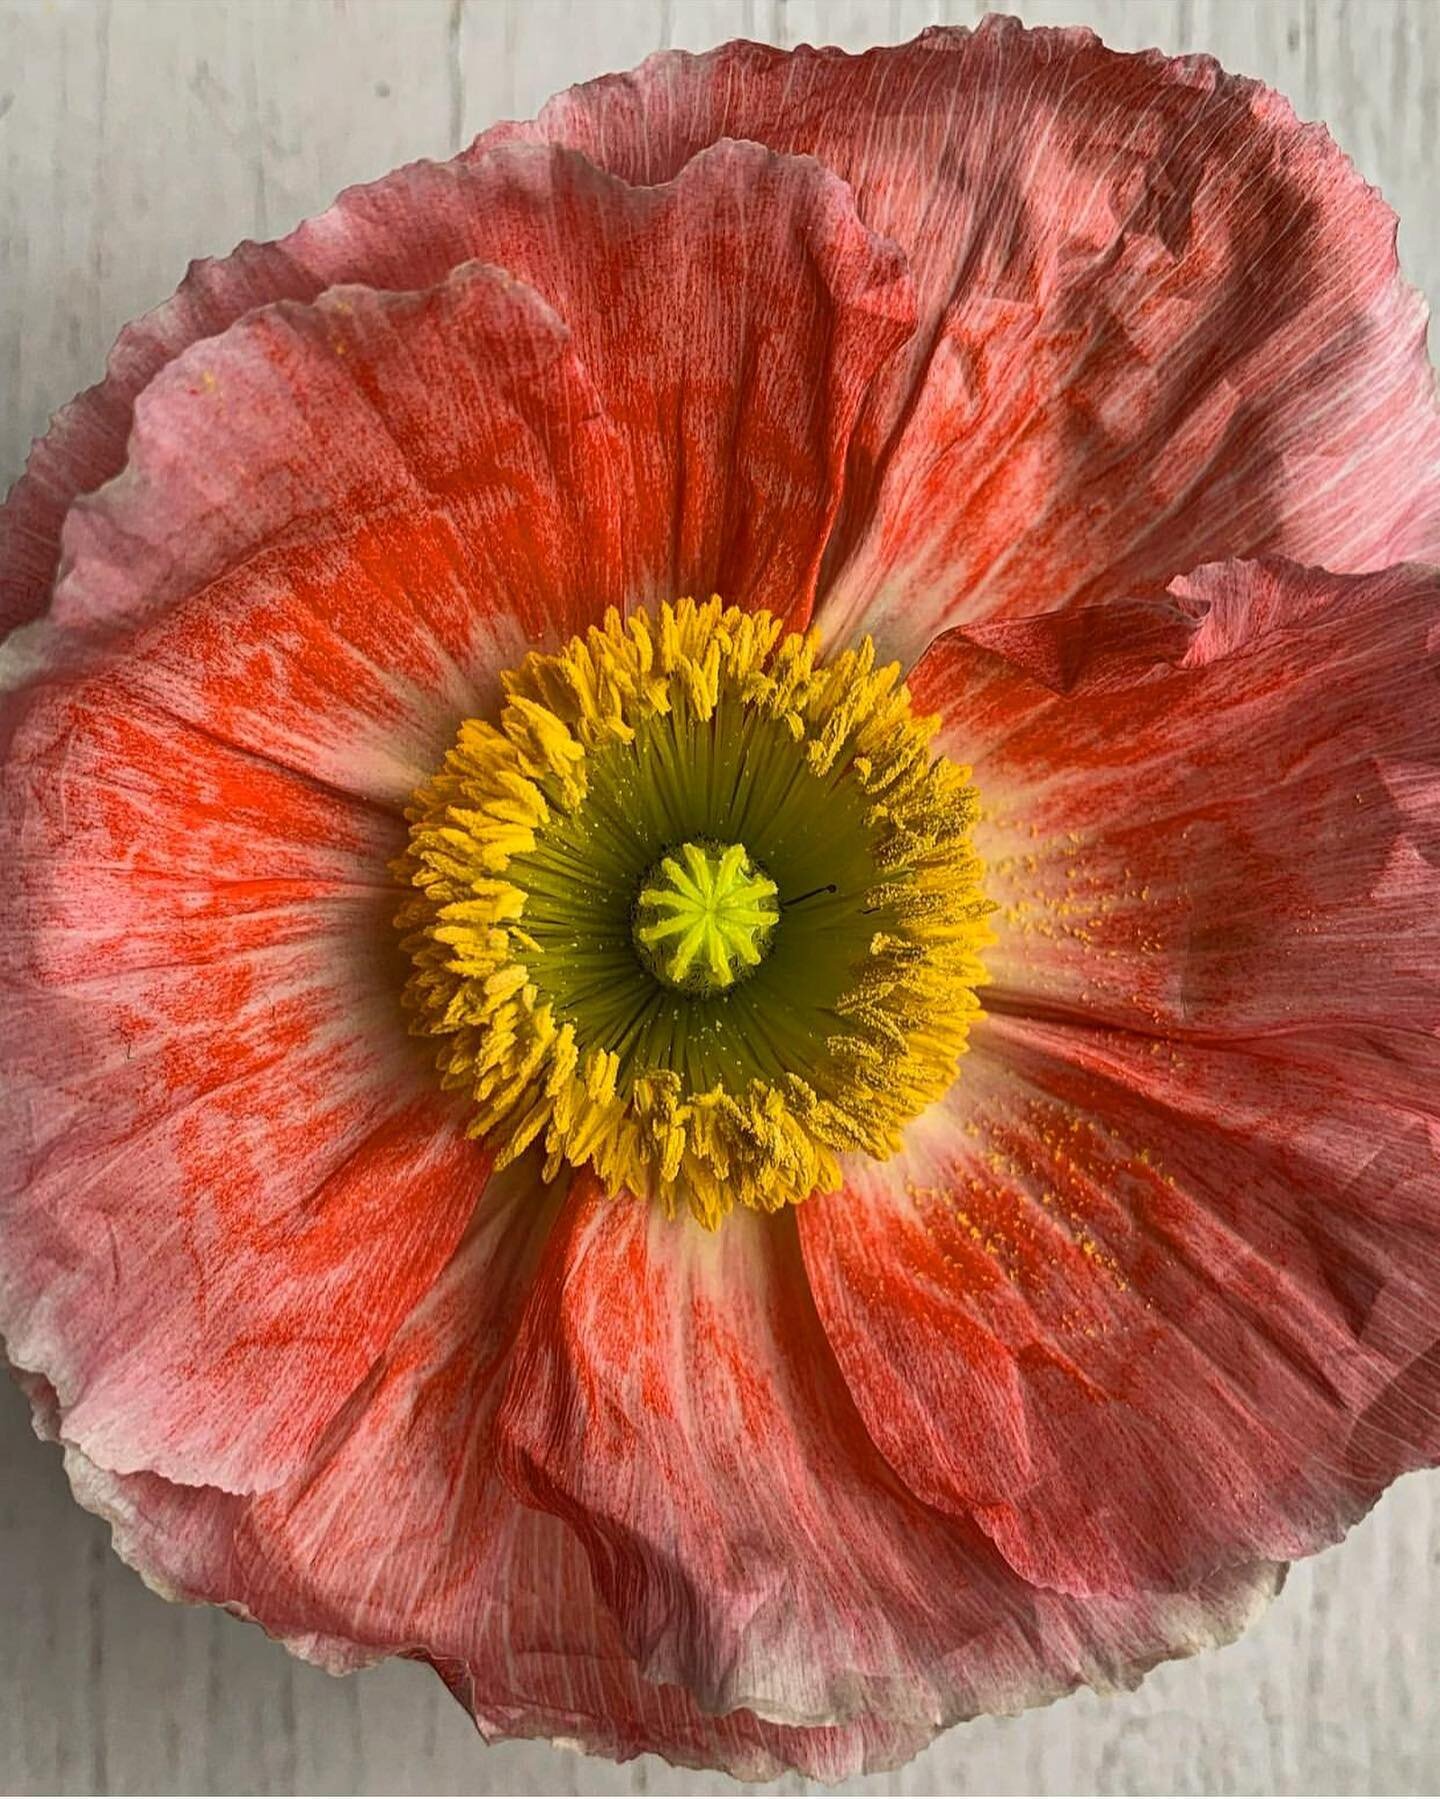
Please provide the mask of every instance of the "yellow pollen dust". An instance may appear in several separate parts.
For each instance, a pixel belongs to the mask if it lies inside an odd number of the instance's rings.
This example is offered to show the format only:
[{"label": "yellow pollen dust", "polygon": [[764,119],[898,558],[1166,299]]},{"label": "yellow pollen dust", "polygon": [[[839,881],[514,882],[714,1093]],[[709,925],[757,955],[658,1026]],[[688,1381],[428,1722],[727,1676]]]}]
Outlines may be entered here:
[{"label": "yellow pollen dust", "polygon": [[841,1156],[889,1157],[905,1124],[952,1083],[978,1006],[990,906],[970,836],[978,805],[968,771],[930,749],[939,721],[916,717],[896,665],[878,666],[871,640],[823,660],[815,634],[788,634],[774,616],[688,600],[605,620],[555,653],[534,652],[504,676],[498,718],[465,720],[442,767],[413,797],[408,848],[395,867],[409,894],[397,918],[413,965],[405,996],[415,1033],[435,1037],[441,1082],[473,1100],[472,1134],[488,1140],[501,1167],[538,1144],[547,1182],[565,1165],[591,1168],[602,1182],[716,1226],[735,1204],[770,1211],[839,1185]]}]

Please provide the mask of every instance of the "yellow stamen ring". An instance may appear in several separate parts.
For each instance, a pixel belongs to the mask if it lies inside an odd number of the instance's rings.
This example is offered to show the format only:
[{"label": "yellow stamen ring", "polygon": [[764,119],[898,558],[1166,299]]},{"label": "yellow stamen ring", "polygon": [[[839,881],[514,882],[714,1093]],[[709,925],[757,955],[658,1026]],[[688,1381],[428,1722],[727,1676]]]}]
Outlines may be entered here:
[{"label": "yellow stamen ring", "polygon": [[928,750],[937,721],[915,718],[896,666],[877,668],[870,640],[823,663],[815,636],[786,635],[772,616],[686,600],[604,623],[553,654],[534,653],[505,676],[499,721],[466,720],[441,770],[414,796],[409,847],[396,866],[411,894],[398,917],[414,967],[405,993],[415,1032],[436,1036],[443,1084],[473,1097],[472,1133],[490,1138],[502,1166],[539,1141],[548,1180],[566,1163],[592,1166],[603,1182],[717,1224],[734,1203],[769,1211],[838,1185],[840,1154],[891,1155],[904,1125],[949,1086],[977,1010],[989,906],[969,836],[977,802],[966,771]]}]

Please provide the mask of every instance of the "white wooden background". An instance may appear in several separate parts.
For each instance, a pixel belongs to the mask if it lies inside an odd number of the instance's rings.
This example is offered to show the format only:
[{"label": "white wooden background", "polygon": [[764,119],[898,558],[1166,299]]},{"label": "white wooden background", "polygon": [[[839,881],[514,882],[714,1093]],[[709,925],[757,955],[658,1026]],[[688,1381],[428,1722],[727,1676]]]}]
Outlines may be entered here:
[{"label": "white wooden background", "polygon": [[[19,473],[29,439],[72,392],[95,379],[118,326],[170,293],[189,258],[283,232],[346,186],[420,155],[445,156],[497,117],[529,115],[553,89],[635,61],[660,44],[701,48],[733,35],[856,46],[909,35],[929,21],[971,22],[982,0],[348,0],[0,0],[0,488]],[[535,1744],[486,1749],[428,1671],[399,1663],[341,1682],[293,1661],[251,1627],[209,1612],[167,1607],[108,1553],[105,1528],[70,1504],[55,1450],[32,1441],[20,1396],[0,1380],[0,1792],[218,1793],[725,1792],[728,1779],[673,1773],[649,1758],[619,1769]],[[858,1793],[1434,1793],[1440,1769],[1440,1479],[1414,1476],[1393,1491],[1346,1545],[1298,1569],[1268,1619],[1244,1642],[1207,1659],[1160,1669],[1137,1695],[1105,1701],[1085,1694],[1041,1713],[960,1727],[902,1773],[851,1783]],[[1321,118],[1402,215],[1401,254],[1412,281],[1440,297],[1440,0],[1030,0],[1011,7],[1035,22],[1089,22],[1117,46],[1205,50],[1288,91],[1303,116]],[[771,1790],[804,1791],[797,1777]]]}]

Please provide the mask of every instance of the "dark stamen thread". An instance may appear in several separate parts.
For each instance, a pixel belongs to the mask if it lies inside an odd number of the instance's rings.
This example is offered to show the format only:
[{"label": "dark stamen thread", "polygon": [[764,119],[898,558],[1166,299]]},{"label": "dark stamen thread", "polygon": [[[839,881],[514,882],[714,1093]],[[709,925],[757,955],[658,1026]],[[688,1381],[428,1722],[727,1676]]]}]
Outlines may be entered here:
[{"label": "dark stamen thread", "polygon": [[837,892],[837,884],[831,883],[814,889],[802,895],[781,902],[782,909],[793,905],[797,905],[821,894],[833,894]]}]

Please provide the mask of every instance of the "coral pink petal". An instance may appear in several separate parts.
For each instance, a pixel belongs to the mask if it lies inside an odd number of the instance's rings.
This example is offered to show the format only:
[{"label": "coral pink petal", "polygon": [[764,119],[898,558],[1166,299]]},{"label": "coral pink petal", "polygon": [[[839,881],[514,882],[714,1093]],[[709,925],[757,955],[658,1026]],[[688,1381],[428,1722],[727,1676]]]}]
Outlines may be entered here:
[{"label": "coral pink petal", "polygon": [[989,16],[976,31],[934,29],[910,44],[859,55],[734,43],[699,57],[674,52],[556,97],[534,123],[487,132],[471,154],[518,136],[570,144],[633,182],[664,182],[707,144],[730,136],[816,157],[853,187],[861,218],[905,249],[917,276],[917,338],[862,419],[853,460],[854,483],[831,558],[824,627],[834,637],[871,627],[885,649],[910,660],[936,630],[967,620],[1105,600],[1154,585],[1209,559],[1272,553],[1353,571],[1440,553],[1440,414],[1424,346],[1424,304],[1398,277],[1394,217],[1319,127],[1302,127],[1283,98],[1202,58],[1114,54],[1083,29],[1027,31],[1012,20]]},{"label": "coral pink petal", "polygon": [[1013,1576],[973,1524],[945,1517],[905,1495],[883,1464],[846,1393],[807,1294],[791,1217],[737,1212],[713,1235],[635,1202],[610,1200],[578,1183],[552,1235],[516,1342],[497,1428],[502,1461],[523,1497],[563,1518],[584,1542],[596,1582],[647,1679],[686,1686],[704,1711],[744,1707],[781,1722],[811,1726],[880,1716],[928,1732],[975,1712],[1018,1710],[1078,1684],[1133,1681],[1145,1665],[1231,1633],[1274,1587],[1273,1567],[1236,1567],[1184,1596],[1088,1606],[1035,1590]]},{"label": "coral pink petal", "polygon": [[908,288],[901,259],[858,226],[845,189],[813,166],[730,145],[696,160],[668,191],[639,194],[570,153],[520,148],[469,179],[517,261],[545,218],[564,227],[529,258],[562,300],[608,321],[609,344],[592,343],[595,378],[578,362],[571,330],[536,292],[507,272],[472,263],[423,295],[335,288],[310,307],[290,301],[260,310],[171,362],[138,400],[126,473],[73,510],[66,528],[67,563],[49,619],[30,628],[29,653],[64,660],[94,649],[124,658],[126,689],[221,738],[335,787],[400,804],[441,757],[459,717],[492,707],[498,672],[533,644],[582,630],[606,605],[714,589],[805,616],[839,492],[850,423],[876,362],[895,341]]},{"label": "coral pink petal", "polygon": [[59,1395],[63,1434],[102,1464],[243,1489],[272,1484],[300,1462],[449,1253],[484,1181],[486,1162],[404,1034],[384,858],[396,848],[397,823],[128,700],[108,673],[40,689],[15,704],[0,807],[0,859],[7,873],[0,943],[0,1034],[8,1078],[0,1102],[7,1153],[0,1179],[0,1327],[13,1360],[48,1377]]},{"label": "coral pink petal", "polygon": [[804,1208],[799,1222],[817,1306],[869,1429],[912,1491],[983,1525],[1025,1577],[1075,1594],[1187,1583],[1238,1555],[1294,1557],[1333,1541],[1396,1475],[1440,1455],[1434,1400],[1440,1339],[1440,1051],[1437,629],[1440,580],[1427,569],[1345,578],[1278,564],[1222,564],[1177,585],[1172,600],[971,628],[935,645],[915,675],[918,702],[943,709],[947,747],[975,763],[993,891],[1001,901],[985,1022],[944,1106],[912,1128],[906,1158],[884,1171],[855,1170],[843,1197]]},{"label": "coral pink petal", "polygon": [[626,558],[623,598],[633,604],[718,592],[733,603],[766,608],[800,626],[808,621],[822,557],[838,510],[854,423],[876,376],[914,329],[914,287],[903,253],[865,229],[846,184],[808,160],[777,156],[753,143],[708,146],[660,188],[631,188],[574,152],[546,147],[500,149],[467,165],[476,217],[467,235],[478,253],[532,284],[564,318],[618,440]]},{"label": "coral pink petal", "polygon": [[990,1007],[1081,1014],[1147,1032],[1211,1036],[1317,1027],[1379,1039],[1440,1026],[1440,631],[1440,575],[1413,566],[1366,577],[1335,576],[1275,564],[1209,567],[1175,586],[1170,600],[960,630],[939,641],[911,677],[918,705],[942,712],[945,749],[974,768],[987,815],[976,837],[988,864],[987,889],[1003,910],[988,957]]},{"label": "coral pink petal", "polygon": [[1440,1432],[1431,1396],[1440,1323],[1440,1197],[1434,1055],[1378,1072],[1374,1049],[1298,1034],[1232,1046],[1176,1044],[1093,1026],[992,1017],[977,1030],[962,1078],[944,1104],[913,1129],[904,1157],[884,1168],[854,1169],[844,1193],[803,1208],[799,1223],[815,1302],[867,1425],[898,1475],[922,1498],[981,1524],[1025,1579],[1074,1595],[1184,1588],[1243,1557],[1296,1558],[1335,1542],[1398,1474],[1437,1458]]},{"label": "coral pink petal", "polygon": [[620,579],[619,518],[608,470],[614,445],[560,320],[533,292],[498,270],[470,265],[424,295],[335,289],[312,307],[287,302],[262,310],[171,363],[139,400],[126,473],[73,511],[66,528],[67,564],[50,616],[16,643],[68,670],[79,659],[107,659],[124,694],[333,788],[399,805],[441,756],[459,717],[491,704],[498,671],[544,633],[577,629]]},{"label": "coral pink petal", "polygon": [[[222,1603],[258,1621],[297,1652],[341,1672],[391,1653],[418,1654],[431,1661],[488,1737],[555,1736],[621,1759],[646,1751],[758,1780],[792,1768],[828,1779],[909,1758],[931,1735],[923,1725],[879,1718],[809,1731],[768,1723],[747,1712],[707,1717],[684,1690],[643,1680],[595,1589],[580,1542],[556,1517],[521,1507],[498,1477],[488,1446],[509,1344],[555,1200],[536,1184],[533,1161],[494,1180],[466,1239],[300,1478],[257,1499],[174,1485],[152,1475],[116,1476],[71,1449],[66,1463],[78,1497],[113,1524],[117,1549],[166,1597]],[[43,1383],[29,1382],[43,1411]]]},{"label": "coral pink petal", "polygon": [[[865,231],[844,185],[815,166],[744,145],[717,145],[660,192],[636,192],[569,151],[517,146],[467,166],[417,165],[343,199],[282,243],[195,268],[178,298],[123,337],[106,384],[76,402],[37,451],[3,518],[7,588],[0,601],[15,622],[40,612],[54,568],[63,504],[121,468],[124,425],[135,412],[131,478],[67,530],[66,557],[141,555],[128,580],[72,597],[65,614],[177,599],[288,531],[310,550],[367,522],[350,614],[402,614],[401,671],[435,689],[442,653],[470,676],[487,661],[474,639],[501,604],[519,614],[526,636],[577,629],[605,603],[712,591],[805,616],[838,498],[851,425],[874,373],[912,328],[913,300],[903,256]],[[333,294],[314,310],[293,303],[341,283],[441,292],[398,300]],[[446,277],[474,260],[504,265],[550,304],[477,273]],[[265,298],[291,297],[229,330]],[[344,673],[373,682],[351,651]],[[414,590],[421,622],[402,616]]]}]

